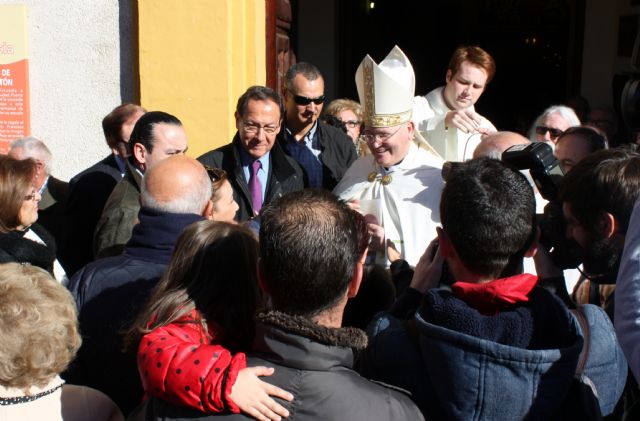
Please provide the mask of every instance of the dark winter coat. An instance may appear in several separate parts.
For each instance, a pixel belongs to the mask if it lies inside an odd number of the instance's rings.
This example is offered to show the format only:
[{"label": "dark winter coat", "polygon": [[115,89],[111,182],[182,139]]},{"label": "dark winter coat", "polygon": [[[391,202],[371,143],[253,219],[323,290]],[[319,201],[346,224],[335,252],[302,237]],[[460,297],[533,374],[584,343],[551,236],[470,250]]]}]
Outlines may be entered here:
[{"label": "dark winter coat", "polygon": [[96,260],[78,271],[72,278],[68,286],[77,303],[83,342],[75,360],[64,377],[69,383],[89,386],[102,391],[114,400],[125,414],[139,404],[144,394],[136,367],[135,352],[123,353],[123,334],[145,304],[151,292],[169,264],[174,246],[180,233],[191,223],[202,220],[201,216],[193,214],[170,214],[142,208],[139,214],[140,223],[135,226],[132,237],[122,255]]},{"label": "dark winter coat", "polygon": [[[254,216],[250,191],[243,171],[239,148],[241,148],[239,136],[236,132],[232,143],[206,153],[198,158],[199,161],[208,166],[225,170],[234,193],[234,198],[239,206],[236,216],[237,221],[241,222],[246,221]],[[304,188],[304,179],[302,170],[295,161],[284,153],[276,142],[270,152],[270,168],[265,196],[263,203],[263,207],[267,205],[274,199]]]},{"label": "dark winter coat", "polygon": [[[277,312],[271,312],[259,317],[255,341],[247,359],[248,366],[263,365],[276,368],[274,375],[262,379],[292,393],[295,399],[291,402],[281,402],[290,412],[289,421],[312,420],[386,421],[391,420],[423,420],[419,410],[405,393],[365,379],[352,370],[354,349],[362,349],[366,344],[366,337],[361,330],[352,328],[327,328],[301,317],[296,317]],[[190,409],[170,405],[154,398],[146,406],[146,420],[197,420],[213,419],[213,415],[206,415]],[[251,419],[243,414],[218,415],[218,417],[229,419]]]}]

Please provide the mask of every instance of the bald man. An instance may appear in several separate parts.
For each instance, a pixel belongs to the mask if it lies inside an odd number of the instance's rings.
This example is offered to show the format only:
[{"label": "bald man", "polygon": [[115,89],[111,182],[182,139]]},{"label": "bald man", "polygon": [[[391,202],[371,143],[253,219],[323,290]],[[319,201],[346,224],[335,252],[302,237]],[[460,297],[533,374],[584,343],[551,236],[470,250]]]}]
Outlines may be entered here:
[{"label": "bald man", "polygon": [[[501,131],[484,136],[479,144],[474,151],[473,158],[479,158],[486,157],[501,160],[502,153],[512,146],[531,143],[526,137],[514,132],[505,131]],[[536,202],[536,213],[540,214],[544,212],[544,208],[548,202],[541,196],[528,171],[521,171],[532,185],[534,189]]]},{"label": "bald man", "polygon": [[495,132],[495,133],[483,136],[482,140],[473,152],[473,158],[487,157],[500,160],[503,152],[510,147],[516,145],[529,143],[528,139],[518,133],[506,131]]},{"label": "bald man", "polygon": [[142,400],[143,391],[136,368],[135,355],[122,353],[121,331],[132,323],[132,319],[168,266],[175,243],[185,227],[202,219],[211,212],[211,183],[204,166],[194,159],[180,154],[161,161],[149,168],[142,180],[141,191],[141,206],[138,216],[139,222],[135,227],[122,255],[100,259],[79,270],[70,281],[69,287],[78,305],[80,326],[83,336],[83,343],[73,365],[65,377],[70,383],[90,386],[104,392],[116,402],[126,415]]}]

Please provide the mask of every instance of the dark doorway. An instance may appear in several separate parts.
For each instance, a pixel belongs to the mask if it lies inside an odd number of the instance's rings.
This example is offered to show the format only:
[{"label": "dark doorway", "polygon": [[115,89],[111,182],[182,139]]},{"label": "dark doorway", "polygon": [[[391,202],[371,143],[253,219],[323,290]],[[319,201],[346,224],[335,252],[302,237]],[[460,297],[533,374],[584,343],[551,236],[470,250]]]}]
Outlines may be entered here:
[{"label": "dark doorway", "polygon": [[478,111],[489,119],[501,130],[526,130],[531,121],[547,106],[563,102],[570,96],[579,94],[584,24],[584,0],[479,0],[475,1],[453,0],[410,1],[396,0],[350,0],[336,2],[336,19],[337,43],[326,48],[335,48],[337,87],[336,97],[358,98],[353,76],[363,56],[370,54],[378,63],[396,43],[411,59],[416,75],[416,94],[422,95],[443,84],[450,55],[457,46],[465,44],[477,44],[489,52],[497,62],[497,73],[477,105]]}]

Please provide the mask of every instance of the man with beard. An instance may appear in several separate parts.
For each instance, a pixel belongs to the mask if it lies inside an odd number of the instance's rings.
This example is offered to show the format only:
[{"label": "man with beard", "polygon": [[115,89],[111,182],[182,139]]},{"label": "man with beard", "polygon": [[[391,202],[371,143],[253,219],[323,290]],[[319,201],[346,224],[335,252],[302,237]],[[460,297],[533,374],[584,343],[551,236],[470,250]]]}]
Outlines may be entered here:
[{"label": "man with beard", "polygon": [[278,136],[278,141],[287,153],[298,163],[305,173],[305,186],[332,190],[341,179],[349,167],[357,158],[355,147],[350,137],[338,129],[318,120],[325,100],[324,87],[324,80],[318,68],[310,63],[301,62],[292,66],[285,75],[285,126]]},{"label": "man with beard", "polygon": [[576,290],[576,301],[580,303],[589,302],[601,305],[613,320],[614,308],[613,294],[625,238],[634,204],[640,195],[640,154],[626,150],[603,150],[594,153],[578,163],[564,178],[559,192],[567,227],[566,233],[568,238],[574,241],[582,253],[584,273],[586,279]]}]

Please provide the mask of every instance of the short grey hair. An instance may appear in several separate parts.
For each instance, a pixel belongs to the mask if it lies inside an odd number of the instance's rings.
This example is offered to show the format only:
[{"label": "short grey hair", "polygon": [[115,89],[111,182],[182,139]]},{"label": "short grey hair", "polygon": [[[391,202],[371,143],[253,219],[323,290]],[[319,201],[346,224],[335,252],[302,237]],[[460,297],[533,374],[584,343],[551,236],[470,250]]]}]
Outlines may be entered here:
[{"label": "short grey hair", "polygon": [[10,151],[21,147],[24,151],[24,155],[21,159],[32,158],[43,162],[45,171],[47,175],[50,175],[52,170],[52,153],[43,141],[31,136],[17,139],[11,142],[10,147]]},{"label": "short grey hair", "polygon": [[142,177],[141,194],[141,205],[157,211],[170,213],[196,214],[201,215],[207,203],[211,198],[213,193],[211,181],[206,171],[202,171],[198,180],[194,180],[194,182],[188,189],[184,189],[180,195],[171,199],[170,201],[159,201],[149,193],[145,182],[146,178]]},{"label": "short grey hair", "polygon": [[285,75],[285,87],[287,91],[293,93],[293,81],[298,74],[302,74],[304,78],[310,81],[315,80],[319,78],[323,78],[321,73],[319,69],[314,65],[310,63],[304,62],[298,62],[289,68]]},{"label": "short grey hair", "polygon": [[529,131],[528,136],[531,141],[537,141],[536,137],[535,128],[549,115],[557,113],[569,123],[570,127],[579,126],[581,123],[577,115],[573,109],[567,106],[563,105],[552,105],[543,111],[534,122],[531,127]]}]

